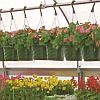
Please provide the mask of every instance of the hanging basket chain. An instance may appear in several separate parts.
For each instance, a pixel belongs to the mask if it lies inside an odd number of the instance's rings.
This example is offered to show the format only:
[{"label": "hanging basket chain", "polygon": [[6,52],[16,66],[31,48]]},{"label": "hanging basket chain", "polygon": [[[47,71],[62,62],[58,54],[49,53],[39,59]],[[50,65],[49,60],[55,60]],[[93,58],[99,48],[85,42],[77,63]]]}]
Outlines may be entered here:
[{"label": "hanging basket chain", "polygon": [[2,9],[0,9],[0,29],[2,24],[3,26],[4,32],[5,30],[5,26],[3,22],[3,20],[1,14]]},{"label": "hanging basket chain", "polygon": [[[55,7],[56,5],[56,1],[54,4],[54,8],[53,6],[54,10],[54,19],[53,23],[51,27],[52,28],[54,24],[57,28],[58,27],[60,26],[60,22],[59,21],[57,12]],[[57,27],[57,23],[58,21],[58,25]]]},{"label": "hanging basket chain", "polygon": [[30,27],[29,22],[27,18],[26,11],[25,11],[27,7],[25,5],[24,8],[24,26],[23,27],[25,28]]},{"label": "hanging basket chain", "polygon": [[15,28],[17,31],[17,27],[13,16],[12,12],[14,8],[11,8],[10,12],[11,14],[11,19],[10,30],[11,32],[12,24],[14,23]]},{"label": "hanging basket chain", "polygon": [[40,26],[44,26],[45,25],[44,22],[42,11],[42,10],[44,7],[42,4],[41,2],[40,7],[40,19],[36,29],[37,31],[39,27],[40,24]]},{"label": "hanging basket chain", "polygon": [[75,1],[72,1],[72,22],[74,22],[74,17],[77,22],[78,22],[78,18],[77,18],[74,6],[73,6]]},{"label": "hanging basket chain", "polygon": [[94,11],[95,3],[94,1],[94,3],[91,10],[88,21],[89,23],[91,16],[94,24],[97,23]]}]

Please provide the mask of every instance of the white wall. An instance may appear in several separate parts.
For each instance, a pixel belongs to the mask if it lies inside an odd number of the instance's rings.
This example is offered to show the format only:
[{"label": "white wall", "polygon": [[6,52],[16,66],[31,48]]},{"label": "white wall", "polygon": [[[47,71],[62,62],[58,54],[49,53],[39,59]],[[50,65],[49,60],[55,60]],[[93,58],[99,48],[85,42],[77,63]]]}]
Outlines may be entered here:
[{"label": "white wall", "polygon": [[[41,1],[43,1],[44,4],[44,0],[4,0],[0,0],[0,8],[2,9],[19,8],[23,8],[24,6],[31,7],[32,7],[40,5]],[[92,6],[94,4],[88,4],[84,5],[80,5],[74,6],[76,11],[76,15],[79,21],[79,22],[83,22],[88,21],[88,20]],[[27,15],[27,17],[30,27],[34,28],[35,29],[36,29],[39,22],[40,16],[40,11],[38,10],[33,10],[29,11],[26,11]],[[47,28],[51,28],[54,18],[54,12],[53,8],[49,8],[41,10],[43,11],[43,15],[44,23],[46,27]],[[21,28],[19,29],[23,28],[24,22],[24,16],[23,12],[15,12],[13,13],[16,25],[18,29]],[[2,14],[4,25],[6,30],[9,31],[10,31],[11,18],[10,13],[4,13],[6,14]],[[60,21],[60,26],[63,27],[61,26],[66,26],[68,25],[62,14],[58,8],[57,8],[59,23]],[[69,7],[62,7],[64,10],[66,14],[66,15],[70,21],[71,23],[72,19],[72,10],[71,6],[67,6]],[[97,3],[95,7],[95,15],[98,23],[100,23],[100,15],[99,11],[100,7],[100,3]],[[45,0],[46,2],[46,4],[52,4],[54,3],[53,0]],[[73,0],[57,0],[57,1],[62,3],[63,2],[67,3],[68,2]],[[16,29],[14,25],[14,24],[13,22],[11,31]],[[1,29],[3,29],[3,25],[1,23]],[[93,23],[92,16],[90,21],[92,21]],[[81,0],[76,0],[79,1]],[[41,26],[40,24],[39,27]],[[55,26],[54,24],[53,27]]]}]

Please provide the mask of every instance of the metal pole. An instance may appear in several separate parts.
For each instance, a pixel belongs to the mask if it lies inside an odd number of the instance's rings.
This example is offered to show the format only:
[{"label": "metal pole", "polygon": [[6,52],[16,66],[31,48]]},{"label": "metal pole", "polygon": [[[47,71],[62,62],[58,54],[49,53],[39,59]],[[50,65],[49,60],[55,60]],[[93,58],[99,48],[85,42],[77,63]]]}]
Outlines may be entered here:
[{"label": "metal pole", "polygon": [[5,61],[4,56],[4,48],[2,46],[3,55],[3,59],[2,63],[3,69],[3,73],[4,79],[6,74],[5,68],[6,70],[5,66],[5,62],[3,61]]},{"label": "metal pole", "polygon": [[[64,6],[68,6],[72,5],[72,2],[67,2],[69,3],[57,3],[55,6],[54,4],[42,5],[42,9],[46,8],[55,7],[53,6],[57,7]],[[90,1],[80,1],[74,2],[73,6],[74,5],[86,4],[93,3],[99,3],[100,1],[100,0],[94,0]],[[23,8],[15,9],[14,8],[12,12],[15,12],[27,10],[31,10],[40,9],[40,6],[35,6],[37,7],[29,7],[25,9]],[[1,13],[6,13],[11,12],[11,10],[2,10]]]}]

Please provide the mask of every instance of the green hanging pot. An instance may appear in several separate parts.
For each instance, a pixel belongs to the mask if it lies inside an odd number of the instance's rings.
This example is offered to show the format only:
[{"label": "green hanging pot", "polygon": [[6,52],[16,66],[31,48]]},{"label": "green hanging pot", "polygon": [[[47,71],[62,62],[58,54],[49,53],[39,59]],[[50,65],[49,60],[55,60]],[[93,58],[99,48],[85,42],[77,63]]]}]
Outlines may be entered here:
[{"label": "green hanging pot", "polygon": [[20,47],[22,48],[18,48],[17,51],[17,59],[20,61],[29,61],[33,59],[32,47],[27,48],[25,47]]},{"label": "green hanging pot", "polygon": [[96,56],[98,61],[100,61],[100,47],[96,48]]},{"label": "green hanging pot", "polygon": [[85,46],[84,49],[84,60],[87,61],[97,61],[98,59],[98,50],[95,46],[91,45],[89,46]]},{"label": "green hanging pot", "polygon": [[0,61],[3,61],[3,49],[0,45]]},{"label": "green hanging pot", "polygon": [[33,44],[33,54],[34,60],[46,60],[47,58],[46,46],[44,45],[35,44],[34,46]]},{"label": "green hanging pot", "polygon": [[76,61],[77,59],[80,60],[81,60],[81,52],[80,48],[77,52],[77,49],[75,47],[71,46],[65,46],[65,51],[64,49],[65,55],[66,60],[72,61]]},{"label": "green hanging pot", "polygon": [[17,52],[14,48],[13,46],[5,46],[3,47],[4,59],[6,61],[16,61],[17,59]]},{"label": "green hanging pot", "polygon": [[47,48],[47,59],[50,60],[62,61],[63,59],[63,54],[62,56],[63,51],[62,53],[62,47],[61,47],[57,49],[52,47],[52,45],[48,45]]}]

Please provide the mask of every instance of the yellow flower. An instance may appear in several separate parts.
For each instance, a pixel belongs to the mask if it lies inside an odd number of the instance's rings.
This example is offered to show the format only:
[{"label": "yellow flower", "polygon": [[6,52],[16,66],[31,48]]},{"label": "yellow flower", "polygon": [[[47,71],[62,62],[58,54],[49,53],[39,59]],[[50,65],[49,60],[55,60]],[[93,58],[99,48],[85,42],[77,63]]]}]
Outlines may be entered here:
[{"label": "yellow flower", "polygon": [[71,84],[71,81],[69,80],[67,80],[67,84]]},{"label": "yellow flower", "polygon": [[47,80],[48,78],[49,77],[44,77],[44,80]]},{"label": "yellow flower", "polygon": [[13,85],[13,81],[11,80],[6,80],[7,83],[11,85],[12,83]]},{"label": "yellow flower", "polygon": [[46,85],[46,83],[44,82],[42,82],[41,86],[43,89]]},{"label": "yellow flower", "polygon": [[62,87],[63,92],[65,89],[66,91],[66,87]]},{"label": "yellow flower", "polygon": [[51,92],[54,87],[52,84],[49,88],[49,89]]},{"label": "yellow flower", "polygon": [[33,74],[33,76],[32,74],[33,78],[37,78],[37,75]]},{"label": "yellow flower", "polygon": [[46,84],[45,88],[49,88],[49,84]]}]

